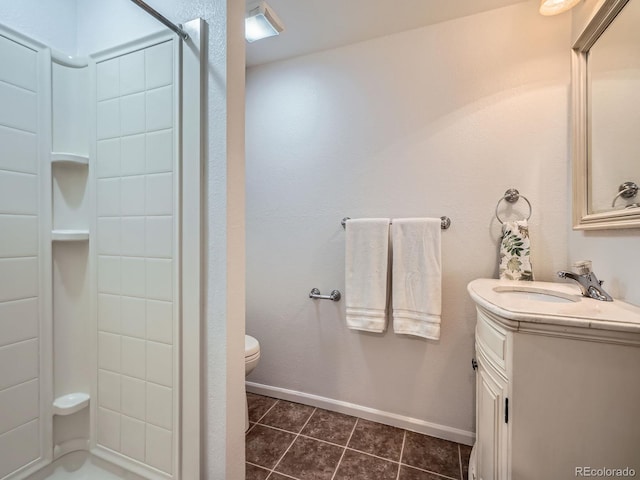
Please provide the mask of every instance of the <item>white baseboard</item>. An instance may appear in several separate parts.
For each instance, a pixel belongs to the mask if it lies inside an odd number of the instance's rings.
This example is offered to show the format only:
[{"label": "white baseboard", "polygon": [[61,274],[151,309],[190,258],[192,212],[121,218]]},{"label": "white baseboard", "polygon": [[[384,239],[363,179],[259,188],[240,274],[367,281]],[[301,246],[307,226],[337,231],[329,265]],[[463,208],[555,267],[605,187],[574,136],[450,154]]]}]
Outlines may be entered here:
[{"label": "white baseboard", "polygon": [[468,445],[473,445],[475,441],[475,433],[433,423],[410,417],[400,415],[342,401],[297,391],[246,381],[246,390],[249,392],[321,408],[358,417],[396,427],[463,444]]}]

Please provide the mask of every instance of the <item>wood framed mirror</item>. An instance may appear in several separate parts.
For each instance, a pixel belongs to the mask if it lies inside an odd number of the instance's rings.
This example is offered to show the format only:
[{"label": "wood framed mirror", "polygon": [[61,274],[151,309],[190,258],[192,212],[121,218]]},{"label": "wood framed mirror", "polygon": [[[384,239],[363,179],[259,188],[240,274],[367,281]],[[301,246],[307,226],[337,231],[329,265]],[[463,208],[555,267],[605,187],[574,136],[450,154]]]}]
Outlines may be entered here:
[{"label": "wood framed mirror", "polygon": [[640,228],[640,193],[637,187],[640,183],[640,28],[640,2],[628,0],[605,0],[572,47],[573,121],[573,229],[599,229]]}]

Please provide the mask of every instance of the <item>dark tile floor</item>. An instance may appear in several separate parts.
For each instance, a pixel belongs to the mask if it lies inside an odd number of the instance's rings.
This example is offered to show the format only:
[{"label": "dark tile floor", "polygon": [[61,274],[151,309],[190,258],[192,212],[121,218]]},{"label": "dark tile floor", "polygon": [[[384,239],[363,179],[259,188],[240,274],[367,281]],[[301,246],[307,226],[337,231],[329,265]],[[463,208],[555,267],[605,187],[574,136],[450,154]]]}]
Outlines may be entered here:
[{"label": "dark tile floor", "polygon": [[246,480],[422,480],[467,479],[468,461],[471,447],[350,416],[304,405],[248,393],[250,428],[246,435]]}]

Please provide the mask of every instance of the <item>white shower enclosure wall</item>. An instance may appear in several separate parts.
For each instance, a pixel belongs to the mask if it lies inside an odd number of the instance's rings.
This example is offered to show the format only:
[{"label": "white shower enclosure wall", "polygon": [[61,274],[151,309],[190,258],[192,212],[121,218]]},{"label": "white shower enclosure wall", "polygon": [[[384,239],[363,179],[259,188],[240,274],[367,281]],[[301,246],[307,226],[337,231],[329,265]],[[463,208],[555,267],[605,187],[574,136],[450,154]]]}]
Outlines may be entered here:
[{"label": "white shower enclosure wall", "polygon": [[198,44],[202,22],[198,20],[188,23],[192,37],[187,45],[172,33],[159,33],[83,59],[68,58],[17,32],[0,27],[0,479],[83,478],[119,478],[179,479],[197,477],[197,462],[184,459],[183,452],[198,452],[199,258],[200,164],[199,135],[200,73]]}]

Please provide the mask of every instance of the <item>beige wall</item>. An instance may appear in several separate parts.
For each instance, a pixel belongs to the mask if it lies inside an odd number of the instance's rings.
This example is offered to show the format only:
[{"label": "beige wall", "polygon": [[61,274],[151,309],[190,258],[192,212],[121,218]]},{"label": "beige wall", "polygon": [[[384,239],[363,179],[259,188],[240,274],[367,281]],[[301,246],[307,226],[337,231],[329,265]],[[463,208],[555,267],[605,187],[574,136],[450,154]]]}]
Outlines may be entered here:
[{"label": "beige wall", "polygon": [[[495,276],[500,226],[493,216],[496,203],[508,187],[517,187],[533,204],[531,223],[534,271],[538,279],[549,280],[567,264],[568,107],[570,15],[547,18],[538,15],[536,1],[524,3],[365,42],[249,69],[247,75],[247,332],[259,339],[262,349],[261,363],[248,379],[259,384],[355,405],[389,418],[432,427],[443,434],[474,431],[474,374],[469,365],[474,353],[474,307],[465,286],[473,278]],[[344,217],[401,217],[449,215],[453,226],[443,234],[443,308],[441,340],[434,342],[387,334],[365,334],[345,329],[344,304],[308,300],[310,288],[344,290],[344,233],[339,221]]]}]

